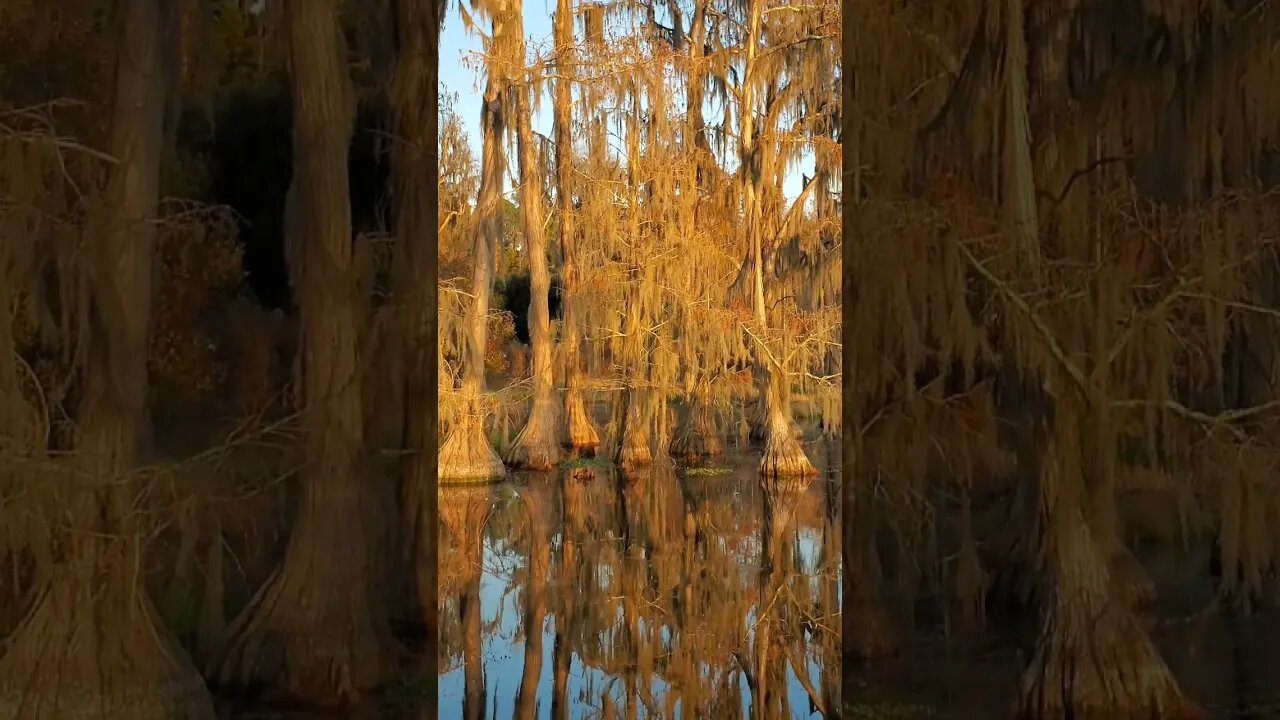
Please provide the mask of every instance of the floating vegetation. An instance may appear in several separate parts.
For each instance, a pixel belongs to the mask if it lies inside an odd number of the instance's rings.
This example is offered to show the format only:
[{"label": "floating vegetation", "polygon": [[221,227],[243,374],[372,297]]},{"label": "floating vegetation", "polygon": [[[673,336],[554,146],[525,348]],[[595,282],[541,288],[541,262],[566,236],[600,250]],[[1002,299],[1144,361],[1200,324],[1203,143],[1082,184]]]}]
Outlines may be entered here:
[{"label": "floating vegetation", "polygon": [[883,702],[885,703],[869,704],[853,703],[845,705],[844,717],[854,720],[922,720],[935,717],[936,713],[935,709],[929,706]]},{"label": "floating vegetation", "polygon": [[722,466],[707,466],[705,467],[690,467],[685,471],[685,475],[692,478],[703,477],[718,477],[728,475],[734,471],[730,468]]}]

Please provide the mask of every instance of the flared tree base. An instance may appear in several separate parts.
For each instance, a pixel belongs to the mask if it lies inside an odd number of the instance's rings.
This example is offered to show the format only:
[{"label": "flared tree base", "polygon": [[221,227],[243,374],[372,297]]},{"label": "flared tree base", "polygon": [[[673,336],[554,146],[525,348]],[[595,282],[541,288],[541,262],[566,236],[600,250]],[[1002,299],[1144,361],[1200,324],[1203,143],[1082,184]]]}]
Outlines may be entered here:
[{"label": "flared tree base", "polygon": [[491,445],[484,432],[483,425],[478,416],[464,416],[451,429],[439,451],[438,458],[438,478],[442,480],[486,482],[506,476],[507,472],[501,458]]},{"label": "flared tree base", "polygon": [[157,616],[141,588],[118,587],[102,588],[101,584],[61,569],[38,595],[31,609],[11,636],[0,662],[0,718],[11,720],[214,720],[212,700],[198,672]]},{"label": "flared tree base", "polygon": [[388,677],[396,649],[388,626],[370,603],[367,566],[372,553],[358,535],[360,528],[336,536],[332,529],[360,511],[360,498],[332,498],[309,501],[305,498],[282,566],[267,581],[228,630],[229,641],[221,658],[210,671],[210,678],[217,686],[260,695],[266,700],[307,707],[348,707],[359,702],[363,694],[380,686]]},{"label": "flared tree base", "polygon": [[693,462],[703,459],[723,455],[723,446],[719,438],[712,434],[704,434],[692,431],[685,434],[678,434],[672,444],[671,451],[673,456],[689,462]]},{"label": "flared tree base", "polygon": [[1042,630],[1036,653],[1022,678],[1014,716],[1019,720],[1054,720],[1067,717],[1082,720],[1201,720],[1208,717],[1203,710],[1183,697],[1175,679],[1152,642],[1128,609],[1112,602],[1099,616],[1082,607],[1070,607],[1060,600],[1051,611]]},{"label": "flared tree base", "polygon": [[647,434],[640,432],[632,432],[623,437],[623,441],[618,453],[617,461],[619,466],[625,470],[632,471],[647,467],[652,463],[653,459]]},{"label": "flared tree base", "polygon": [[600,444],[599,434],[587,415],[584,404],[578,391],[568,390],[565,396],[565,429],[564,446],[576,457],[594,457]]},{"label": "flared tree base", "polygon": [[705,405],[695,403],[684,423],[678,430],[671,446],[672,455],[691,463],[704,458],[718,456],[723,453],[723,447],[713,422]]},{"label": "flared tree base", "polygon": [[770,435],[759,465],[760,474],[767,477],[817,476],[819,473],[807,456],[799,440],[786,424],[781,425],[773,424],[776,431]]},{"label": "flared tree base", "polygon": [[549,471],[555,469],[563,458],[559,440],[557,408],[550,398],[535,401],[525,425],[506,452],[504,460],[508,466],[518,469],[537,471]]}]

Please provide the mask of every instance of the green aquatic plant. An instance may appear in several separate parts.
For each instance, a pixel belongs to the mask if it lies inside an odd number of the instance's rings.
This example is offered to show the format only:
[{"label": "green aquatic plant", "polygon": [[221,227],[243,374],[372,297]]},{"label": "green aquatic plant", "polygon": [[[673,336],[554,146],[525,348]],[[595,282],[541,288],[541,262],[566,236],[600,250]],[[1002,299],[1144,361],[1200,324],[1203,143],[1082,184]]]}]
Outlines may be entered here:
[{"label": "green aquatic plant", "polygon": [[846,706],[845,716],[855,720],[918,720],[924,718],[932,718],[936,716],[935,709],[929,706],[884,702],[874,704],[852,703]]},{"label": "green aquatic plant", "polygon": [[691,467],[686,470],[687,477],[715,477],[727,475],[733,471],[730,468],[721,466],[713,466],[709,467]]},{"label": "green aquatic plant", "polygon": [[563,459],[557,466],[561,469],[605,468],[611,467],[615,464],[606,458],[572,457]]}]

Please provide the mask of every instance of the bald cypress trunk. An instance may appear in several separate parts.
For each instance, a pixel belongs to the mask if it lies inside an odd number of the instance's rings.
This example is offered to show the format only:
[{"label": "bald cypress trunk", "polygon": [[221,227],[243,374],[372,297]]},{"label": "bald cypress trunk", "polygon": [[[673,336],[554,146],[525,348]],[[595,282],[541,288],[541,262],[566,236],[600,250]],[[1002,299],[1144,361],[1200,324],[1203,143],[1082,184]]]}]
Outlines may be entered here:
[{"label": "bald cypress trunk", "polygon": [[165,628],[143,586],[137,560],[144,547],[137,506],[142,489],[134,476],[148,439],[146,358],[149,346],[155,237],[154,221],[159,193],[165,110],[176,14],[160,0],[127,0],[119,4],[115,19],[117,56],[109,149],[116,162],[109,170],[106,192],[90,226],[90,330],[84,393],[78,411],[77,453],[62,506],[72,521],[72,531],[58,536],[54,566],[39,578],[32,605],[7,642],[0,664],[0,716],[14,720],[60,717],[155,720],[174,718],[212,720],[214,710],[198,673],[173,636]]},{"label": "bald cypress trunk", "polygon": [[755,120],[755,76],[762,71],[756,57],[760,40],[763,8],[760,0],[749,0],[747,8],[748,15],[743,90],[741,96],[742,110],[739,114],[740,178],[748,257],[744,259],[743,268],[750,267],[751,277],[750,297],[757,329],[761,336],[754,339],[756,371],[762,404],[760,420],[765,440],[765,450],[759,466],[760,474],[770,476],[816,475],[817,471],[807,457],[796,434],[789,401],[789,380],[786,369],[768,346],[769,308],[766,298],[764,238],[764,181],[773,176],[771,164],[772,154],[764,152],[759,142]]},{"label": "bald cypress trunk", "polygon": [[402,462],[400,484],[402,515],[419,612],[426,638],[437,638],[436,513],[437,456],[431,449],[436,441],[438,404],[436,378],[438,355],[436,351],[437,316],[436,233],[430,210],[433,172],[437,165],[437,145],[434,130],[437,110],[438,3],[434,0],[397,0],[394,4],[397,53],[391,90],[395,142],[392,159],[396,209],[395,230],[397,241],[396,296],[402,304],[402,357],[405,388],[403,442],[407,454]]},{"label": "bald cypress trunk", "polygon": [[269,695],[312,706],[350,705],[386,679],[391,641],[386,618],[371,596],[376,498],[364,473],[361,390],[357,364],[356,309],[347,164],[353,106],[336,3],[332,0],[292,0],[286,7],[286,27],[292,70],[294,168],[292,217],[286,223],[296,234],[293,273],[301,311],[304,453],[309,462],[300,472],[302,493],[285,560],[232,625],[228,650],[214,667],[213,678],[226,687],[264,687]]},{"label": "bald cypress trunk", "polygon": [[[473,223],[471,305],[467,319],[467,342],[462,393],[468,406],[452,427],[439,449],[438,474],[440,478],[484,481],[505,475],[506,469],[485,433],[482,400],[485,382],[485,358],[487,323],[494,278],[494,260],[499,240],[502,236],[502,221],[498,208],[506,162],[503,141],[507,120],[507,99],[510,83],[502,58],[494,58],[487,71],[481,118],[482,152],[480,180]],[[498,8],[493,19],[495,47],[508,42],[511,18],[509,9]]]},{"label": "bald cypress trunk", "polygon": [[555,148],[556,199],[559,220],[562,296],[561,345],[565,366],[564,425],[564,445],[576,453],[593,454],[599,443],[599,436],[585,408],[581,392],[582,368],[579,353],[580,332],[577,305],[582,301],[577,293],[578,287],[577,228],[573,205],[571,177],[572,145],[572,83],[574,64],[573,55],[573,8],[571,0],[558,0],[553,28],[558,76],[555,82],[553,113]]},{"label": "bald cypress trunk", "polygon": [[1201,718],[1204,712],[1183,697],[1177,683],[1144,629],[1138,623],[1128,604],[1113,591],[1105,547],[1096,539],[1086,516],[1087,492],[1082,480],[1080,430],[1073,425],[1082,419],[1068,408],[1061,408],[1056,443],[1049,446],[1039,484],[1039,513],[1045,532],[1043,547],[1048,583],[1045,613],[1036,651],[1022,677],[1015,716],[1029,720],[1067,717],[1131,719],[1135,720]]},{"label": "bald cypress trunk", "polygon": [[[1120,538],[1115,506],[1114,461],[1116,441],[1105,411],[1107,382],[1105,372],[1093,382],[1090,399],[1076,399],[1074,388],[1054,394],[1055,441],[1044,450],[1035,496],[1039,541],[1033,561],[1044,570],[1043,623],[1035,654],[1024,674],[1017,705],[1018,717],[1037,719],[1066,716],[1104,718],[1192,717],[1198,711],[1182,697],[1177,684],[1148,635],[1133,615],[1133,605],[1148,593],[1141,580],[1140,570]],[[1043,252],[1036,196],[1036,175],[1048,173],[1033,163],[1030,112],[1032,101],[1049,108],[1062,94],[1067,47],[1062,40],[1067,16],[1036,13],[1047,40],[1029,63],[1023,2],[1008,0],[1004,8],[1004,133],[1002,192],[1007,226],[1013,231],[1033,277],[1040,280]],[[1104,319],[1100,317],[1087,341],[1101,358],[1110,340]],[[1066,250],[1072,259],[1089,261],[1093,243],[1075,237]],[[1094,305],[1099,313],[1106,307],[1100,286],[1106,277],[1095,279]],[[1028,70],[1037,85],[1028,87]]]},{"label": "bald cypress trunk", "polygon": [[[528,250],[530,274],[530,301],[528,322],[532,351],[533,401],[526,424],[507,451],[505,460],[514,467],[535,470],[551,470],[560,462],[560,409],[555,397],[549,305],[550,278],[544,227],[541,178],[534,146],[531,122],[530,95],[534,90],[521,82],[516,85],[516,124],[520,174],[519,196],[523,231]],[[512,18],[514,25],[511,31],[516,48],[514,55],[523,64],[524,48],[520,6],[518,2]]]},{"label": "bald cypress trunk", "polygon": [[630,470],[649,465],[653,456],[650,440],[650,389],[646,387],[649,357],[645,350],[648,339],[642,332],[641,279],[643,275],[643,259],[637,249],[641,231],[639,208],[641,194],[640,161],[640,129],[639,110],[637,106],[628,113],[627,154],[627,179],[633,205],[627,217],[627,233],[633,243],[624,260],[629,266],[627,293],[630,301],[624,311],[623,325],[624,391],[616,454],[615,459],[622,468]]}]

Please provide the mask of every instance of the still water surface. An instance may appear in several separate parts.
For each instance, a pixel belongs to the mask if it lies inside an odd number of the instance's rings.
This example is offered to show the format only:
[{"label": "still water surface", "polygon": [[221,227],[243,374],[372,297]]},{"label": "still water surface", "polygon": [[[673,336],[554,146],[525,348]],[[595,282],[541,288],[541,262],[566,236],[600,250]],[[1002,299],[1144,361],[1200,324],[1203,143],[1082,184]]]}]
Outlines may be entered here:
[{"label": "still water surface", "polygon": [[719,468],[690,470],[659,466],[629,478],[606,466],[522,475],[500,485],[440,487],[440,718],[667,718],[724,717],[817,718],[839,703],[840,574],[837,479],[832,476],[765,489],[755,471],[754,457],[724,458]]}]

